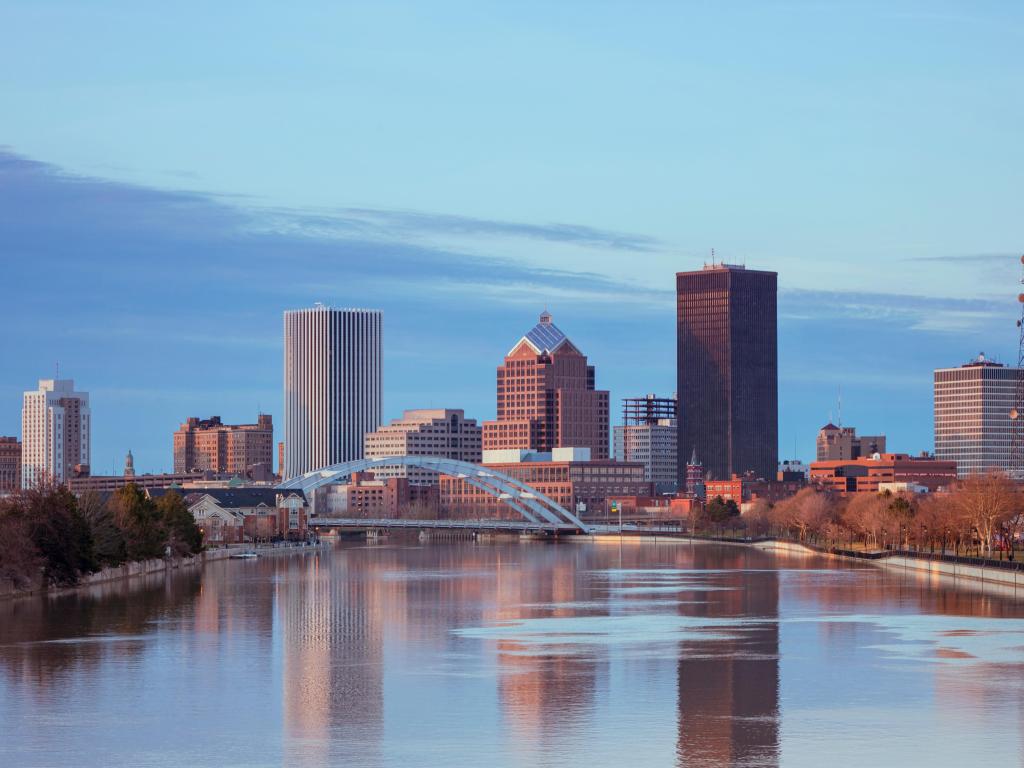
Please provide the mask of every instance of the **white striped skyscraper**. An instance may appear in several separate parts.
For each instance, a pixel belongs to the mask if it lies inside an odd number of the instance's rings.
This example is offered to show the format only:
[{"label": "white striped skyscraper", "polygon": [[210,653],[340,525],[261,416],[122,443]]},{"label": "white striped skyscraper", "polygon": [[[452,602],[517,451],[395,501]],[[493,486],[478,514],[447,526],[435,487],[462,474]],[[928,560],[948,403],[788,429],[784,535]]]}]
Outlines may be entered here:
[{"label": "white striped skyscraper", "polygon": [[293,310],[284,312],[284,460],[283,475],[285,479],[341,462],[363,458],[364,435],[375,430],[381,425],[382,401],[382,312],[375,310],[353,309],[334,309],[318,304],[311,309]]}]

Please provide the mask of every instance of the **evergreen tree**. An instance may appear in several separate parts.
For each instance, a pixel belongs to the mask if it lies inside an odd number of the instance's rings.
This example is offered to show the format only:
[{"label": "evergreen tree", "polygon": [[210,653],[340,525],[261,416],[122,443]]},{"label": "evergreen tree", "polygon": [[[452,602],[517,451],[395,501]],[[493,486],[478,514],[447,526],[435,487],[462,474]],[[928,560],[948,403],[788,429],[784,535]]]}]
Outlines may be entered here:
[{"label": "evergreen tree", "polygon": [[202,534],[181,495],[175,492],[162,495],[156,502],[156,508],[168,536],[168,542],[176,555],[191,555],[199,553],[203,549]]}]

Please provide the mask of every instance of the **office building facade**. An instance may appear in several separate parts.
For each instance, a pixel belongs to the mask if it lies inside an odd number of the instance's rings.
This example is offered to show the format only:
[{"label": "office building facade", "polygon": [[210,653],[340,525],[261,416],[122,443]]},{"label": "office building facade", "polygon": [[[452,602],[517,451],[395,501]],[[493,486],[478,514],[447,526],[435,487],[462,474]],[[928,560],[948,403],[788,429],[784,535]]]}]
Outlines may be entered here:
[{"label": "office building facade", "polygon": [[595,371],[582,353],[554,323],[550,314],[543,312],[536,326],[516,343],[497,370],[497,419],[483,424],[483,450],[516,449],[548,453],[557,448],[588,448],[596,461],[609,459],[609,392],[595,389]]},{"label": "office building facade", "polygon": [[90,474],[91,416],[88,393],[75,391],[73,380],[43,379],[36,390],[24,392],[22,415],[22,458],[21,481],[23,488],[32,488],[44,483],[62,484],[71,478]]},{"label": "office building facade", "polygon": [[934,370],[934,427],[935,455],[937,459],[956,462],[958,474],[961,478],[997,470],[1019,475],[1021,468],[1014,469],[1011,453],[1014,424],[1010,413],[1015,407],[1015,393],[1020,370],[991,361],[981,355],[963,366]]},{"label": "office building facade", "polygon": [[857,436],[855,427],[842,427],[834,425],[830,422],[820,429],[816,441],[816,461],[822,461],[852,459],[886,452],[886,435],[867,435]]},{"label": "office building facade", "polygon": [[[405,411],[401,419],[396,419],[365,436],[364,455],[368,460],[398,456],[430,456],[446,458],[478,464],[482,459],[482,429],[475,419],[466,419],[462,409],[418,409]],[[422,468],[397,466],[375,468],[372,473],[379,479],[406,478],[411,485],[437,485],[439,473]]]},{"label": "office building facade", "polygon": [[686,456],[695,450],[711,478],[725,479],[752,471],[759,478],[772,479],[776,473],[778,450],[777,286],[777,273],[713,263],[698,271],[677,273],[677,306],[678,450]]},{"label": "office building facade", "polygon": [[615,427],[613,431],[613,457],[618,461],[642,463],[645,468],[645,479],[653,484],[655,493],[674,493],[678,488],[679,475],[677,441],[678,437],[677,414],[677,402],[675,398],[659,398],[652,394],[642,398],[624,398],[623,403],[623,424]]},{"label": "office building facade", "polygon": [[380,427],[382,406],[382,313],[376,310],[338,309],[317,305],[309,309],[285,311],[284,318],[284,465],[282,476],[286,479],[334,464],[364,457],[364,436]]}]

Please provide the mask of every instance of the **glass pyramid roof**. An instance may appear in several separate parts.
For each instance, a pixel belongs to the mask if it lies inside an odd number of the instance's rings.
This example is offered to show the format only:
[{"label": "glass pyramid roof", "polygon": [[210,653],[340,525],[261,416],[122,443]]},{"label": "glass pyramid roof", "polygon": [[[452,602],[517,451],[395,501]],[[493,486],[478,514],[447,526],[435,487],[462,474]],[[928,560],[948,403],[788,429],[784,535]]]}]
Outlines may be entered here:
[{"label": "glass pyramid roof", "polygon": [[545,311],[541,315],[538,323],[524,337],[538,353],[550,353],[557,349],[567,338],[565,334],[553,324],[551,315]]}]

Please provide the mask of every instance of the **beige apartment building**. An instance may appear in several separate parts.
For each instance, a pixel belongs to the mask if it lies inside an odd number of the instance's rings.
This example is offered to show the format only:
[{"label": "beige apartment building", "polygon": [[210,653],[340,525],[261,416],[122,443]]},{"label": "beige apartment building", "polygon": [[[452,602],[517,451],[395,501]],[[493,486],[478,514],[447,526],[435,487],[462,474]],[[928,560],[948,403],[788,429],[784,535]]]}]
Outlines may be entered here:
[{"label": "beige apartment building", "polygon": [[[477,464],[482,461],[482,429],[475,419],[466,419],[462,409],[418,409],[404,411],[403,417],[364,435],[364,455],[368,460],[396,456],[430,456],[448,458]],[[376,479],[407,478],[411,485],[437,485],[438,472],[412,467],[381,467],[373,470]]]}]

